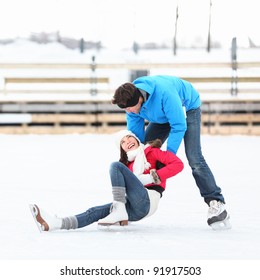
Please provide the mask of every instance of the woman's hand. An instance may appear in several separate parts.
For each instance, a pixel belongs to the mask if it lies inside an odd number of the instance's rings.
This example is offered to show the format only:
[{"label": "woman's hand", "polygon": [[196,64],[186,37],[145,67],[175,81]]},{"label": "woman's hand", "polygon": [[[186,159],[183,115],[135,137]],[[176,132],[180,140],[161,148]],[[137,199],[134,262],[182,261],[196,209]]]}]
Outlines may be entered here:
[{"label": "woman's hand", "polygon": [[160,184],[161,182],[161,181],[155,169],[151,169],[150,171],[150,175],[151,175],[155,184]]}]

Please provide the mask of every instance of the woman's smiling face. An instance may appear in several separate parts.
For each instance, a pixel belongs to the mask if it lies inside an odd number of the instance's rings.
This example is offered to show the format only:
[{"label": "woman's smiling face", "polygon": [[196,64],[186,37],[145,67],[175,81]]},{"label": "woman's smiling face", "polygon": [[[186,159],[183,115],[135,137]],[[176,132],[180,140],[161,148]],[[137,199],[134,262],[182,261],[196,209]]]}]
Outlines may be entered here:
[{"label": "woman's smiling face", "polygon": [[131,151],[137,149],[139,147],[139,143],[137,139],[134,137],[130,135],[126,135],[128,136],[123,137],[120,143],[120,144],[122,148],[125,152]]}]

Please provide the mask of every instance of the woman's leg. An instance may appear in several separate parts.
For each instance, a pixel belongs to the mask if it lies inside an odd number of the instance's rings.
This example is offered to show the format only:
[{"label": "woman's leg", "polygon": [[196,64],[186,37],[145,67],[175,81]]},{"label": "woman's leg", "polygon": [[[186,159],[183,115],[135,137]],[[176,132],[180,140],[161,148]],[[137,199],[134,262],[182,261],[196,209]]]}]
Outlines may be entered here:
[{"label": "woman's leg", "polygon": [[113,162],[110,167],[110,175],[112,188],[116,187],[119,188],[119,187],[124,189],[126,194],[126,207],[130,222],[131,221],[135,221],[139,220],[145,216],[149,211],[150,207],[150,203],[147,191],[143,185],[140,181],[129,169],[129,168],[120,162]]},{"label": "woman's leg", "polygon": [[103,218],[109,214],[112,203],[111,203],[100,206],[92,207],[85,212],[80,214],[61,218],[50,214],[35,204],[30,205],[30,209],[34,219],[40,231],[49,231],[66,229],[67,230],[80,228],[91,224]]},{"label": "woman's leg", "polygon": [[89,225],[109,215],[112,203],[107,203],[109,204],[104,204],[106,205],[92,207],[87,210],[84,212],[75,216],[77,218],[78,224],[78,228],[81,228]]},{"label": "woman's leg", "polygon": [[139,220],[145,216],[146,216],[149,211],[150,207],[150,203],[147,191],[143,185],[133,173],[129,170],[127,166],[120,162],[113,162],[110,167],[110,175],[112,188],[113,198],[114,199],[112,211],[108,216],[103,219],[101,219],[98,223],[102,225],[113,224],[119,222],[123,225],[127,224],[126,220],[135,221]]}]

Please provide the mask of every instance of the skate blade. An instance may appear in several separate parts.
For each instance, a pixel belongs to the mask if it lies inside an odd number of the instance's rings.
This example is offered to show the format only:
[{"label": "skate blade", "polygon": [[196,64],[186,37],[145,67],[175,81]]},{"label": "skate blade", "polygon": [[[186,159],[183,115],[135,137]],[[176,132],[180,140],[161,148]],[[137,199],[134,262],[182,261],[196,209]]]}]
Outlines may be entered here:
[{"label": "skate blade", "polygon": [[105,224],[107,225],[101,224],[103,225],[99,224],[97,225],[97,229],[101,231],[105,231],[112,232],[112,231],[117,232],[122,231],[126,231],[128,227],[118,225],[120,224],[118,223],[114,224]]},{"label": "skate blade", "polygon": [[212,229],[217,231],[218,230],[226,230],[231,229],[232,226],[231,225],[229,218],[227,219],[223,220],[225,221],[216,222],[210,225]]},{"label": "skate blade", "polygon": [[120,221],[115,223],[107,223],[99,222],[98,225],[103,226],[111,226],[115,225],[119,226],[117,225],[123,226],[127,226],[128,224],[128,220],[122,220],[124,221]]},{"label": "skate blade", "polygon": [[34,220],[36,224],[38,229],[40,232],[41,233],[42,233],[44,229],[43,229],[41,224],[37,221],[38,210],[36,206],[37,205],[31,204],[29,204],[29,207]]}]

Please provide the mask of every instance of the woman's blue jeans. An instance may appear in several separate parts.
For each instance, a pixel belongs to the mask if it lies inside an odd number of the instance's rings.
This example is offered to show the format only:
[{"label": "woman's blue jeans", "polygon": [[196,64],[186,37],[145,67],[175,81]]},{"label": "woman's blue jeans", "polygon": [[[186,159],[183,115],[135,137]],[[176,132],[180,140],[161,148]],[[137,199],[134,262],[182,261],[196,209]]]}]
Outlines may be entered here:
[{"label": "woman's blue jeans", "polygon": [[[120,162],[113,162],[110,167],[110,175],[111,183],[112,187],[120,187],[125,188],[126,194],[126,208],[128,215],[129,221],[137,221],[141,219],[147,215],[149,211],[150,207],[150,202],[147,191],[139,180],[129,169],[129,168]],[[83,213],[76,215],[78,222],[78,228],[84,227],[101,219],[105,217],[109,214],[112,203],[109,203],[104,205],[92,207]]]},{"label": "woman's blue jeans", "polygon": [[[219,200],[225,203],[221,190],[217,185],[214,177],[202,154],[201,145],[200,133],[201,125],[201,111],[200,106],[199,108],[188,111],[186,120],[187,122],[187,128],[186,132],[184,136],[184,141],[185,153],[192,171],[193,176],[200,191],[201,196],[203,197],[205,202],[209,204],[210,200]],[[170,127],[169,123],[163,124],[149,123],[146,132],[145,141],[150,141],[159,137],[163,142],[169,137]]]}]

